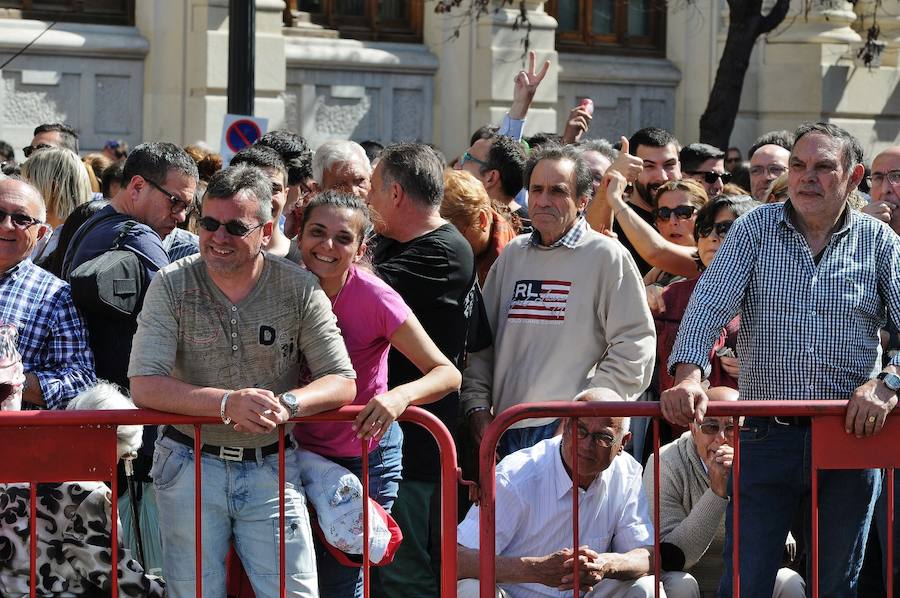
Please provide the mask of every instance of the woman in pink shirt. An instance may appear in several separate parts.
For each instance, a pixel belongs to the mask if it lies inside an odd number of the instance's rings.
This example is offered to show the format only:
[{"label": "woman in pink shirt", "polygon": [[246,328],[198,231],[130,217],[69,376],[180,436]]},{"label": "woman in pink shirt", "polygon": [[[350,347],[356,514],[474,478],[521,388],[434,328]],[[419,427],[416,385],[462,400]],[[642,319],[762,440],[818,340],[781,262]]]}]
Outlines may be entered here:
[{"label": "woman in pink shirt", "polygon": [[[316,196],[304,210],[299,246],[305,267],[319,278],[320,284],[330,300],[357,376],[357,394],[353,405],[366,405],[352,424],[344,422],[315,422],[296,425],[293,432],[302,447],[327,457],[358,475],[362,474],[361,452],[364,442],[369,454],[369,495],[389,511],[396,497],[401,471],[402,432],[395,420],[407,407],[436,401],[460,386],[461,374],[435,345],[399,295],[365,266],[366,236],[372,228],[365,203],[350,195],[328,190]],[[361,596],[360,570],[343,566],[317,544],[319,591],[322,596]],[[387,365],[389,349],[393,346],[422,371],[422,378],[389,390],[387,386]]]}]

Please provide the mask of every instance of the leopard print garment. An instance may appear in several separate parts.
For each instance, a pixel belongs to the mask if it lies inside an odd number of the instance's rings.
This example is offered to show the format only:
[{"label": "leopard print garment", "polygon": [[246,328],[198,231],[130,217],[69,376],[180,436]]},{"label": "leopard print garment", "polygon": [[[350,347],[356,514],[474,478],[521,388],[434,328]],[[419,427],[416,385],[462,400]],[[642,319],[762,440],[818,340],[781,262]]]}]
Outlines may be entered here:
[{"label": "leopard print garment", "polygon": [[[111,562],[110,489],[100,482],[39,483],[36,503],[38,512],[37,595],[58,597],[79,596],[111,596]],[[29,548],[30,544],[29,513],[30,488],[24,484],[0,484],[0,597],[28,596],[30,580]],[[122,545],[119,530],[118,567],[119,597],[162,597],[166,595],[164,582],[158,577],[145,575],[142,567]]]}]

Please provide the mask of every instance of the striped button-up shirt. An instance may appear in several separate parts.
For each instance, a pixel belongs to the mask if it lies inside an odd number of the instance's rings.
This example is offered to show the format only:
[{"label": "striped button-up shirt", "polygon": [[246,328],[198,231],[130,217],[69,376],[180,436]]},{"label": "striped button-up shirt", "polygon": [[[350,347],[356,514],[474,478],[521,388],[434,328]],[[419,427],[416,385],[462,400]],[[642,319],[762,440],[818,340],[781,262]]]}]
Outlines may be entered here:
[{"label": "striped button-up shirt", "polygon": [[555,248],[563,246],[573,249],[577,248],[579,243],[589,229],[589,227],[583,215],[579,215],[570,228],[555,242],[548,246],[544,246],[540,232],[535,228],[531,234],[530,241],[533,246]]},{"label": "striped button-up shirt", "polygon": [[25,372],[34,374],[38,379],[47,409],[65,408],[66,404],[80,392],[94,385],[95,381],[93,356],[89,346],[86,328],[73,303],[69,285],[26,259],[0,276],[0,323],[15,325],[18,332],[18,350],[21,356]]},{"label": "striped button-up shirt", "polygon": [[[791,221],[791,203],[761,206],[736,221],[709,268],[701,276],[682,321],[668,367],[673,372],[677,363],[697,364],[707,376],[710,369],[708,353],[721,328],[739,312],[742,320],[736,348],[740,364],[739,392],[742,400],[775,400],[845,399],[880,370],[879,330],[887,321],[900,322],[900,238],[886,225],[849,207],[816,264],[807,242]],[[900,366],[900,354],[890,361]]]}]

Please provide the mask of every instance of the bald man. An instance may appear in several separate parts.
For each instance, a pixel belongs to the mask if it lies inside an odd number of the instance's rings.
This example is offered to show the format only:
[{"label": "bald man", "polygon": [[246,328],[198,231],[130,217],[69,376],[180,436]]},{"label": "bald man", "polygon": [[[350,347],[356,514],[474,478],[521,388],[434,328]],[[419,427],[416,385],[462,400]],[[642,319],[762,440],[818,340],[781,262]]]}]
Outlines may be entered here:
[{"label": "bald man", "polygon": [[870,193],[872,201],[861,210],[890,225],[894,231],[900,234],[900,195],[900,146],[892,146],[878,154],[872,163],[870,179],[871,189]]},{"label": "bald man", "polygon": [[29,184],[19,180],[7,179],[0,181],[0,297],[0,323],[15,325],[18,333],[18,350],[22,358],[26,380],[23,392],[23,408],[44,407],[50,409],[61,409],[80,392],[94,385],[95,380],[93,356],[88,345],[85,326],[73,303],[69,285],[32,263],[29,257],[35,245],[47,232],[45,205],[39,192]]}]

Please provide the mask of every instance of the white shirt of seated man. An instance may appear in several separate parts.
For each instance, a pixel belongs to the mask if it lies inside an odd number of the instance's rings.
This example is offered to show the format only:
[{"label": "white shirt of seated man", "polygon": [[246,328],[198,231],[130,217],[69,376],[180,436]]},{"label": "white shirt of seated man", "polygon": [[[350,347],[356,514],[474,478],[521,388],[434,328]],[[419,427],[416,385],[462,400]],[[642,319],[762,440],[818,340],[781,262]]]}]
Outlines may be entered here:
[{"label": "white shirt of seated man", "polygon": [[[579,418],[576,426],[567,420],[562,434],[512,454],[499,463],[496,470],[496,577],[499,595],[519,598],[571,596],[573,584],[572,515],[572,443],[577,442],[579,509],[579,570],[582,589],[591,591],[590,596],[653,596],[653,578],[645,577],[652,569],[653,529],[641,483],[642,467],[621,449],[630,437],[627,418]],[[476,504],[458,527],[458,596],[478,596],[479,530],[479,508]]]}]

